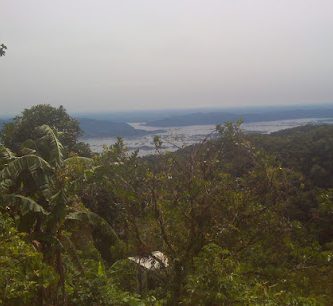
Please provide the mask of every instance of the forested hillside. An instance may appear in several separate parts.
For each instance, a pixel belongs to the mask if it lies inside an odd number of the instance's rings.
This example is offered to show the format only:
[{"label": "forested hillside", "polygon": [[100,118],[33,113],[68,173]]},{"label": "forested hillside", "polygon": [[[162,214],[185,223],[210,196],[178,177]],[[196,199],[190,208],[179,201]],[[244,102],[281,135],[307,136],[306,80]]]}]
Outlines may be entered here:
[{"label": "forested hillside", "polygon": [[333,125],[306,125],[273,133],[269,135],[257,135],[253,136],[256,145],[264,150],[277,156],[284,166],[300,171],[314,186],[328,188],[333,186]]},{"label": "forested hillside", "polygon": [[117,137],[124,137],[129,136],[131,137],[147,135],[151,133],[147,131],[136,129],[129,124],[124,122],[114,122],[106,120],[99,120],[84,118],[79,118],[78,120],[81,128],[83,132],[82,136],[85,138],[94,138]]},{"label": "forested hillside", "polygon": [[26,110],[12,122],[5,125],[1,132],[0,163],[0,305],[9,305],[214,305],[333,305],[333,155],[332,126],[306,126],[269,135],[244,135],[238,122],[217,126],[216,132],[201,143],[180,152],[165,154],[160,153],[161,139],[155,138],[156,154],[154,158],[139,158],[136,153],[128,153],[121,139],[115,145],[105,148],[101,154],[92,154],[87,146],[79,142],[80,130],[77,122],[63,110],[43,105]]},{"label": "forested hillside", "polygon": [[249,113],[242,113],[240,112],[234,113],[218,111],[212,112],[200,112],[189,114],[170,116],[166,118],[155,120],[151,120],[146,123],[146,125],[159,127],[184,126],[214,124],[218,124],[230,121],[235,121],[241,118],[247,123],[256,122],[272,121],[305,118],[332,118],[333,114],[333,109],[331,105],[327,107],[309,109],[291,109],[287,110],[281,109],[277,109],[273,111],[260,111]]}]

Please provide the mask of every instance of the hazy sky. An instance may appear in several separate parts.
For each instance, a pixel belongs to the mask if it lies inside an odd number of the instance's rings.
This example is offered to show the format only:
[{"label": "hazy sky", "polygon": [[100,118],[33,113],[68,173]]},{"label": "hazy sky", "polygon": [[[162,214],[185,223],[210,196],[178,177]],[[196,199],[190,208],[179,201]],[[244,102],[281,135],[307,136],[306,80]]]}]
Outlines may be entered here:
[{"label": "hazy sky", "polygon": [[36,103],[62,104],[70,111],[81,111],[122,110],[127,109],[217,106],[328,103],[333,102],[333,0],[56,0],[0,0],[0,41],[8,45],[7,56],[0,58],[0,114],[16,112]]}]

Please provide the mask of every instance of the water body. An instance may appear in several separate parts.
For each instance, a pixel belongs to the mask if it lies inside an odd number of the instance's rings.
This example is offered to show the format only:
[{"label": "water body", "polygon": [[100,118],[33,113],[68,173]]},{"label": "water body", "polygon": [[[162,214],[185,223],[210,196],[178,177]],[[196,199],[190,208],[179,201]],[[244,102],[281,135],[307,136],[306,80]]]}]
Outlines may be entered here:
[{"label": "water body", "polygon": [[[163,151],[174,151],[189,145],[200,142],[215,131],[215,125],[199,125],[180,127],[169,127],[165,128],[145,126],[144,123],[129,123],[135,128],[149,131],[158,130],[165,130],[161,133],[137,137],[125,137],[123,139],[129,151],[133,151],[139,149],[139,155],[142,156],[155,153],[153,138],[157,135],[160,136],[163,143]],[[313,124],[328,123],[333,124],[333,118],[305,118],[303,119],[296,119],[273,121],[248,123],[244,123],[242,127],[245,131],[262,133],[267,134],[281,130],[309,124]],[[85,142],[89,143],[93,151],[102,152],[104,144],[108,146],[113,144],[118,140],[114,137],[98,139],[98,138],[85,139]]]}]

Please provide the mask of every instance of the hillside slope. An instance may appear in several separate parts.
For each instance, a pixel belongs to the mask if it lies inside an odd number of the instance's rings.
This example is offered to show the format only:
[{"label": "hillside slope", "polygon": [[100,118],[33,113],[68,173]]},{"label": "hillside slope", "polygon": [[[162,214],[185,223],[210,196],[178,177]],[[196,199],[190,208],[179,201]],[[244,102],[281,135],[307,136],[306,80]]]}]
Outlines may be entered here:
[{"label": "hillside slope", "polygon": [[299,109],[278,111],[274,111],[255,113],[251,113],[237,114],[225,112],[195,113],[178,116],[174,116],[159,120],[149,121],[145,124],[148,126],[164,127],[177,126],[202,125],[211,124],[220,124],[229,121],[235,121],[242,118],[246,123],[255,122],[259,122],[279,120],[310,118],[329,118],[333,117],[333,108],[328,107],[324,109]]},{"label": "hillside slope", "polygon": [[118,137],[139,136],[146,135],[150,133],[146,131],[134,128],[130,125],[124,122],[115,122],[103,120],[99,120],[84,118],[79,118],[80,128],[82,129],[84,138],[93,138],[114,137]]}]

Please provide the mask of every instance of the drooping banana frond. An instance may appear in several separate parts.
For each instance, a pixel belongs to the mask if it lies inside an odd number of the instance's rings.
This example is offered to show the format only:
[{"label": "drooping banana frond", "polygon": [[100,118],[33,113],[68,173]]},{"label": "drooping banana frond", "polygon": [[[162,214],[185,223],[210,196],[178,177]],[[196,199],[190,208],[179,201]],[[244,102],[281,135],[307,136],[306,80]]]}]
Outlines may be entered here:
[{"label": "drooping banana frond", "polygon": [[73,262],[76,266],[82,275],[84,274],[84,267],[81,262],[76,248],[75,245],[69,237],[65,235],[60,236],[60,240],[66,251],[71,257]]},{"label": "drooping banana frond", "polygon": [[45,211],[43,207],[36,202],[30,198],[20,195],[12,194],[8,194],[10,195],[4,195],[1,197],[1,201],[3,205],[10,206],[12,205],[20,207],[21,213],[23,216],[29,213],[40,213],[46,215],[49,213]]},{"label": "drooping banana frond", "polygon": [[6,164],[11,161],[15,158],[15,154],[9,149],[2,145],[0,145],[0,166]]},{"label": "drooping banana frond", "polygon": [[20,151],[19,152],[20,156],[26,155],[30,155],[35,154],[37,149],[36,144],[36,142],[32,139],[26,139],[21,145]]},{"label": "drooping banana frond", "polygon": [[51,197],[50,202],[52,206],[52,210],[50,215],[47,221],[47,224],[48,232],[53,233],[55,233],[60,226],[62,225],[65,220],[66,212],[66,207],[68,200],[66,194],[64,190],[60,190],[60,191]]},{"label": "drooping banana frond", "polygon": [[8,190],[10,187],[11,186],[13,185],[13,181],[9,179],[3,179],[5,180],[0,180],[0,192],[2,192]]},{"label": "drooping banana frond", "polygon": [[35,155],[24,155],[26,156],[19,157],[8,163],[6,167],[0,171],[0,179],[10,179],[14,180],[15,179],[19,176],[22,171],[27,170],[32,173],[33,173],[40,169],[41,170],[45,172],[52,172],[52,168],[49,163],[40,157]]},{"label": "drooping banana frond", "polygon": [[35,150],[30,148],[25,147],[21,149],[20,152],[21,156],[28,155],[32,155],[36,153],[36,152]]},{"label": "drooping banana frond", "polygon": [[[26,155],[21,157],[16,158],[7,164],[0,172],[0,181],[3,182],[10,181],[15,182],[22,173],[26,171],[30,173],[39,189],[46,195],[44,196],[49,196],[50,192],[50,184],[49,175],[53,170],[51,166],[45,160],[38,156],[34,155]],[[1,184],[3,188],[6,187]]]},{"label": "drooping banana frond", "polygon": [[59,140],[56,133],[47,125],[43,125],[41,126],[36,128],[36,133],[41,136],[37,139],[37,147],[42,150],[41,151],[42,155],[47,159],[52,166],[57,167],[55,168],[60,167],[63,163],[63,146]]},{"label": "drooping banana frond", "polygon": [[26,148],[36,151],[37,149],[37,145],[35,140],[31,139],[28,139],[24,141],[21,145],[21,150],[25,149]]},{"label": "drooping banana frond", "polygon": [[66,220],[72,220],[84,223],[88,223],[89,224],[93,227],[100,230],[106,235],[110,237],[114,242],[119,240],[118,236],[112,227],[101,217],[99,215],[89,211],[77,211],[79,212],[74,212],[70,213],[66,216]]}]

